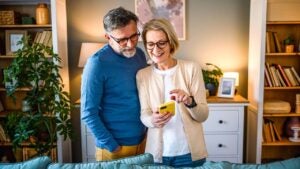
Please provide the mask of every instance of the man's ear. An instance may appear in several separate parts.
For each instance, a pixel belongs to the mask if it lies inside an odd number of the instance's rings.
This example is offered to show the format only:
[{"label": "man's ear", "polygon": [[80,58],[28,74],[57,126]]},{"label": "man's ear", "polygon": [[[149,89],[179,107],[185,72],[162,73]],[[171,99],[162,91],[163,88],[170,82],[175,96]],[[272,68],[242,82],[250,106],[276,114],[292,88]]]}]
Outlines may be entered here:
[{"label": "man's ear", "polygon": [[106,32],[105,37],[108,41],[110,38],[108,34]]}]

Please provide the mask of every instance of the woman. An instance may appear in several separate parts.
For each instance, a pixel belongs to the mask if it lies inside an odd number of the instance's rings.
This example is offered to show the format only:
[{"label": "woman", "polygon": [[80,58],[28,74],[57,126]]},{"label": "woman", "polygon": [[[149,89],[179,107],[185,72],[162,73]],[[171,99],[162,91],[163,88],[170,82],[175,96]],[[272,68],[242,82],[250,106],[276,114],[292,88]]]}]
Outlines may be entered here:
[{"label": "woman", "polygon": [[[176,167],[189,167],[198,166],[203,164],[207,156],[203,133],[202,124],[208,117],[208,109],[201,67],[197,64],[193,62],[175,59],[174,55],[179,46],[177,35],[168,20],[164,19],[153,19],[145,24],[142,35],[144,46],[149,56],[154,63],[150,66],[140,70],[137,75],[137,84],[139,92],[139,96],[141,107],[141,119],[144,125],[148,127],[148,131],[146,147],[145,151],[151,153],[154,157],[155,162]],[[176,101],[175,112],[159,114],[158,109],[159,105],[171,100]]]}]

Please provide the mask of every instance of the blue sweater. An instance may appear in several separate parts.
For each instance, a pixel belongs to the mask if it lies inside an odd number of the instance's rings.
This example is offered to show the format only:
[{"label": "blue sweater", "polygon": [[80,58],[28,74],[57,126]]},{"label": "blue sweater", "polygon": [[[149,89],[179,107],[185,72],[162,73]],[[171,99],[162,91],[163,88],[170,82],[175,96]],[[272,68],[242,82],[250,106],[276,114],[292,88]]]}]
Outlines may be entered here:
[{"label": "blue sweater", "polygon": [[81,88],[81,118],[86,124],[93,134],[95,138],[96,147],[104,148],[110,151],[115,150],[118,146],[127,145],[127,146],[139,144],[144,138],[146,130],[145,126],[140,122],[140,106],[136,84],[136,74],[139,69],[146,67],[146,59],[142,50],[139,47],[134,57],[127,58],[114,52],[112,48],[108,45],[105,45],[102,49],[89,58],[83,72]]}]

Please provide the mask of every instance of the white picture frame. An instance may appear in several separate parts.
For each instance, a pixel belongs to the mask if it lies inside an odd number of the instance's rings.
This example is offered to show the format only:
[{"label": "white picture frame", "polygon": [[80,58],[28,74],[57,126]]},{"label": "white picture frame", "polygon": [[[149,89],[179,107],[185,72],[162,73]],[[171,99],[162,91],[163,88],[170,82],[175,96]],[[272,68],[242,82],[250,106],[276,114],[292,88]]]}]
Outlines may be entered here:
[{"label": "white picture frame", "polygon": [[186,40],[186,20],[185,16],[186,0],[167,1],[155,0],[135,0],[135,12],[138,17],[139,17],[138,28],[141,32],[144,24],[150,20],[156,18],[163,18],[168,19],[173,26],[177,35],[179,40]]},{"label": "white picture frame", "polygon": [[27,36],[27,31],[25,30],[7,30],[5,31],[6,47],[6,55],[13,55],[13,53],[17,51],[17,50],[22,48],[23,46],[20,44],[17,43],[25,36]]},{"label": "white picture frame", "polygon": [[223,77],[221,79],[220,77],[220,82],[219,84],[217,96],[219,97],[232,98],[234,97],[235,91],[235,78]]}]

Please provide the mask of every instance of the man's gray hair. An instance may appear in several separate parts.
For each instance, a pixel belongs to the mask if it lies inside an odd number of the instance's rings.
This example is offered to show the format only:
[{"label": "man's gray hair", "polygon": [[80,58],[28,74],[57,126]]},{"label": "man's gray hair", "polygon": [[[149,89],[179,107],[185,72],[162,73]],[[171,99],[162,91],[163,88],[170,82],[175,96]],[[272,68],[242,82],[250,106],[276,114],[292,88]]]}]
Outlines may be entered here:
[{"label": "man's gray hair", "polygon": [[135,21],[137,24],[138,20],[138,17],[132,12],[123,8],[124,7],[119,7],[114,9],[113,9],[108,12],[104,17],[103,22],[104,28],[106,32],[110,32],[116,29],[124,27],[130,23],[130,21]]}]

